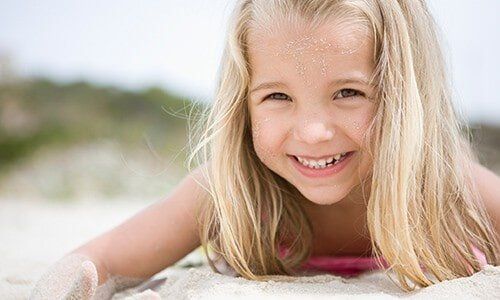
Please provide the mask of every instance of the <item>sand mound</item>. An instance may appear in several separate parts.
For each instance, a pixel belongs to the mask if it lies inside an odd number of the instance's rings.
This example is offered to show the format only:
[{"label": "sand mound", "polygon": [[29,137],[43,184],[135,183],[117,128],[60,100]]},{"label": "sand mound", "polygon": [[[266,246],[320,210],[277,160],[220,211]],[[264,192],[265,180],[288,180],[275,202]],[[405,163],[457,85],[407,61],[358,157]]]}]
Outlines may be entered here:
[{"label": "sand mound", "polygon": [[[405,293],[398,289],[383,271],[369,272],[358,277],[349,279],[331,275],[321,275],[302,277],[294,277],[278,276],[273,280],[262,282],[253,281],[214,273],[206,266],[188,269],[178,269],[172,268],[163,274],[167,279],[164,284],[154,289],[160,294],[162,299],[320,299],[331,299],[333,295],[337,299],[390,299],[395,298],[426,299],[434,298],[443,299],[500,299],[500,266],[496,267],[487,264],[482,271],[468,277],[442,282],[429,287],[410,293]],[[142,293],[136,288],[115,295],[112,299],[145,299],[146,293]]]}]

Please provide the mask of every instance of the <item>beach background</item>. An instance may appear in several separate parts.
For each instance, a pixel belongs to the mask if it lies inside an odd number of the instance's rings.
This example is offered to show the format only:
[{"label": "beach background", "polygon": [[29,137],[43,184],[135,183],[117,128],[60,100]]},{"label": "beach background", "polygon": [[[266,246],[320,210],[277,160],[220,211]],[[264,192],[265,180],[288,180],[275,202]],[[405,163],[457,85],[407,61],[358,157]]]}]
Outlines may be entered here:
[{"label": "beach background", "polygon": [[[0,6],[0,299],[25,299],[35,281],[49,265],[80,244],[120,223],[151,203],[165,198],[187,172],[185,161],[189,149],[187,116],[210,104],[224,36],[225,21],[235,1],[170,1],[160,3],[156,1],[127,1],[85,2],[50,0],[40,4],[29,1],[1,1]],[[492,15],[500,9],[500,1],[490,0],[473,3],[469,1],[428,1],[441,27],[444,46],[453,80],[454,101],[470,131],[470,138],[483,165],[500,175],[500,94],[494,89],[500,81],[500,22]],[[292,282],[257,283],[211,273],[205,266],[201,251],[197,249],[182,261],[158,275],[172,278],[157,291],[165,298],[182,299],[241,297],[271,298],[301,296],[317,299],[334,293],[344,298],[387,298],[401,296],[384,274],[377,272],[350,281],[330,275],[299,279]],[[467,279],[443,283],[414,297],[443,296],[462,298],[477,296],[500,296],[500,269],[492,267]],[[130,290],[115,298],[141,298],[139,290]]]}]

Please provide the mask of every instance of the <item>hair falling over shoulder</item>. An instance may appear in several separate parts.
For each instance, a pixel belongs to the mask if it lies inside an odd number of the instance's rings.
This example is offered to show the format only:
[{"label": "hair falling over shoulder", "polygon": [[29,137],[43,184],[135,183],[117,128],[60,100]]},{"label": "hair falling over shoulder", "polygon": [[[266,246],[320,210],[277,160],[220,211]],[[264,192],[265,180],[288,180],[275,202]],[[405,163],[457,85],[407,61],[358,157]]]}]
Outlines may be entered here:
[{"label": "hair falling over shoulder", "polygon": [[[248,32],[269,20],[293,21],[299,19],[320,24],[333,17],[351,18],[368,26],[374,40],[374,59],[376,67],[373,79],[378,89],[376,114],[370,127],[368,150],[373,160],[371,191],[367,208],[367,220],[374,256],[383,258],[395,273],[402,288],[409,291],[445,280],[466,276],[482,269],[472,250],[471,244],[484,253],[489,264],[499,265],[500,246],[472,178],[472,163],[478,161],[452,102],[450,89],[436,25],[424,1],[388,0],[242,0],[237,3],[230,21],[219,72],[218,84],[212,105],[203,112],[194,129],[188,167],[203,164],[204,184],[209,196],[200,216],[200,237],[207,256],[209,250],[219,255],[240,275],[248,279],[265,280],[267,275],[292,274],[311,254],[312,227],[298,201],[302,196],[292,185],[268,169],[256,156],[253,147],[246,101],[250,76],[246,42]],[[283,259],[279,255],[279,244],[286,244],[290,253]],[[422,267],[434,277],[424,273]],[[217,271],[210,258],[211,267]]]}]

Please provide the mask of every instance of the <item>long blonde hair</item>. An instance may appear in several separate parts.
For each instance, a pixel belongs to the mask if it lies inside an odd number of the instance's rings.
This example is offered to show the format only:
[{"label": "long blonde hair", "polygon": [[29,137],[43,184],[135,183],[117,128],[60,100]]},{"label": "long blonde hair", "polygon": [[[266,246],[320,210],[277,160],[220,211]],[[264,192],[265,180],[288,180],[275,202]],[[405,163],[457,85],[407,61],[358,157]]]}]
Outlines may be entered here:
[{"label": "long blonde hair", "polygon": [[[267,168],[257,157],[253,148],[250,121],[246,103],[250,76],[247,47],[248,30],[266,20],[305,20],[318,25],[335,15],[367,23],[374,42],[375,80],[377,88],[376,113],[369,130],[372,142],[367,150],[373,161],[372,179],[367,208],[367,222],[374,256],[385,260],[394,271],[403,289],[412,290],[417,286],[428,286],[436,282],[421,269],[426,269],[439,281],[470,275],[469,264],[475,272],[481,268],[471,248],[473,244],[485,254],[488,264],[499,264],[499,244],[472,177],[472,163],[478,161],[452,104],[444,60],[439,43],[435,23],[424,1],[383,0],[243,0],[237,3],[230,22],[219,72],[219,80],[213,104],[207,108],[194,131],[193,144],[187,166],[202,165],[209,199],[201,211],[199,228],[201,241],[206,253],[212,251],[220,255],[238,273],[247,279],[264,280],[269,275],[285,274],[292,275],[311,254],[312,227],[299,203],[303,197],[294,186]],[[280,258],[278,245],[283,243],[289,247],[289,254]],[[217,271],[209,256],[210,266]],[[415,284],[412,288],[407,279]]]}]

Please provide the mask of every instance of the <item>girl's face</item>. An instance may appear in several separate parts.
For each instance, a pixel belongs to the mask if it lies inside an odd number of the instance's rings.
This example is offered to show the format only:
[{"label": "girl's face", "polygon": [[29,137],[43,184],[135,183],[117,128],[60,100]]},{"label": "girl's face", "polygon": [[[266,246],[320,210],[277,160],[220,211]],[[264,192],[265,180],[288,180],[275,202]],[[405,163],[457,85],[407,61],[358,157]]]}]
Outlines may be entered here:
[{"label": "girl's face", "polygon": [[[373,44],[366,31],[356,27],[331,22],[315,29],[305,26],[282,26],[270,33],[262,30],[249,32],[248,47],[251,75],[251,81],[248,94],[248,108],[251,116],[253,143],[259,159],[270,169],[291,183],[308,199],[317,204],[331,204],[341,201],[368,176],[371,166],[371,161],[367,155],[361,153],[364,135],[373,117],[375,106],[373,98],[376,88],[367,84],[374,69],[374,63],[372,58]],[[337,154],[347,153],[346,157],[338,159]]]}]

